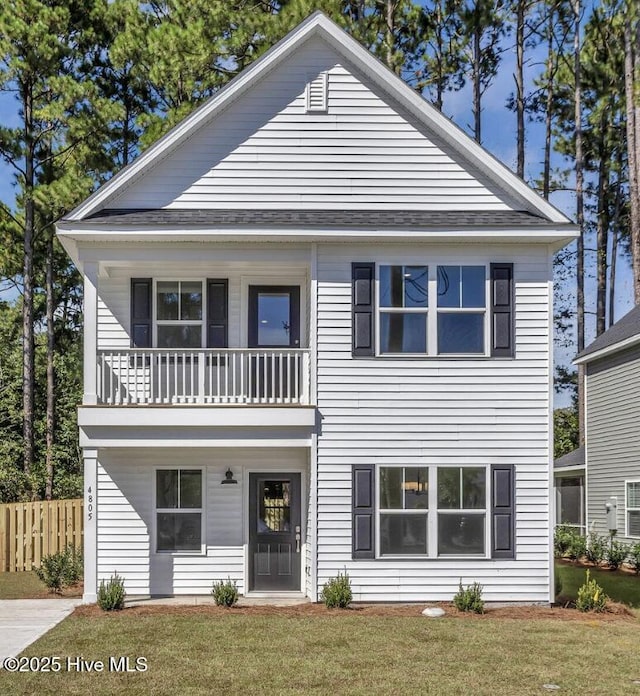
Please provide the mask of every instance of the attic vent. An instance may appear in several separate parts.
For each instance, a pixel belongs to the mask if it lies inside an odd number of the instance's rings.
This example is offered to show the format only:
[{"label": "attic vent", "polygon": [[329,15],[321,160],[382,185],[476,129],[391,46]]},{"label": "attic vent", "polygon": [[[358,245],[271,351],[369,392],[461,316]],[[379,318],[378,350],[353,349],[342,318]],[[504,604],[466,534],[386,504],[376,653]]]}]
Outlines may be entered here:
[{"label": "attic vent", "polygon": [[307,83],[307,112],[323,112],[327,111],[327,96],[328,76],[325,71]]}]

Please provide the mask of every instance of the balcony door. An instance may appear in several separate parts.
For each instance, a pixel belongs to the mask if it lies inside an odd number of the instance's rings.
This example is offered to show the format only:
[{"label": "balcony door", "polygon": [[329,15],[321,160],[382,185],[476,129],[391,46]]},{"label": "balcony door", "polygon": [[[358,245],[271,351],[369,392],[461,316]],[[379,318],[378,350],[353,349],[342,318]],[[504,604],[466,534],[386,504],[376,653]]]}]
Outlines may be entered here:
[{"label": "balcony door", "polygon": [[287,355],[284,351],[300,348],[300,286],[249,286],[249,315],[248,340],[249,348],[265,349],[265,352],[250,356],[250,392],[252,398],[262,400],[285,399],[298,398],[301,386],[301,364],[296,356]]},{"label": "balcony door", "polygon": [[300,348],[300,286],[249,286],[249,307],[248,348]]}]

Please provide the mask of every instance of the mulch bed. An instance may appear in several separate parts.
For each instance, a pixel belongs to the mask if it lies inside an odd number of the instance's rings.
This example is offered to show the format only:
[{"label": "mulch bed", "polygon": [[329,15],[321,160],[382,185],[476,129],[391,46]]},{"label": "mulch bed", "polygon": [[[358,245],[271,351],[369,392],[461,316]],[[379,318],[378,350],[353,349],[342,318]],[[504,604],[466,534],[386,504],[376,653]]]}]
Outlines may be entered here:
[{"label": "mulch bed", "polygon": [[[350,616],[395,617],[420,617],[423,608],[435,605],[426,603],[409,605],[395,604],[355,604],[344,610],[335,609],[329,610],[322,604],[304,604],[293,606],[257,606],[225,608],[212,605],[164,605],[127,607],[121,612],[104,612],[96,605],[79,606],[75,609],[74,616],[91,618],[117,616],[147,616],[162,615],[185,616],[230,616],[234,615],[277,616],[296,618],[304,618],[313,616],[339,618]],[[482,615],[459,612],[451,603],[436,604],[447,612],[444,618],[463,620],[507,619],[522,620],[601,621],[637,621],[636,617],[630,609],[623,604],[612,603],[606,613],[582,613],[573,608],[560,606],[549,607],[539,606],[529,606],[487,607]]]}]

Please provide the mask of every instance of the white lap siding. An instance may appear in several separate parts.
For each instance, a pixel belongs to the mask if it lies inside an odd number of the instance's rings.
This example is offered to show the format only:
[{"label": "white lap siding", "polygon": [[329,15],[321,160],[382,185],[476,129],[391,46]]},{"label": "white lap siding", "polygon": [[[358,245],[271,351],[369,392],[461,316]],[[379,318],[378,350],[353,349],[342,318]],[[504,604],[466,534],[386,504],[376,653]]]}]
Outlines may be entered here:
[{"label": "white lap siding", "polygon": [[[449,152],[435,132],[429,132],[356,71],[332,48],[318,38],[309,40],[282,65],[255,85],[214,119],[200,129],[108,204],[117,208],[313,208],[457,210],[507,210],[515,204],[476,169]],[[306,84],[325,70],[328,74],[328,111],[306,112]]]},{"label": "white lap siding", "polygon": [[[440,247],[320,247],[318,253],[318,404],[323,428],[318,443],[318,588],[339,571],[348,570],[357,601],[449,600],[460,582],[482,582],[486,599],[496,601],[549,601],[549,392],[550,364],[549,265],[546,247]],[[412,264],[513,262],[516,286],[516,359],[351,358],[351,261]],[[353,561],[351,554],[351,489],[352,465],[360,463],[419,465],[514,464],[516,468],[516,560],[379,559]]]},{"label": "white lap siding", "polygon": [[[130,348],[131,278],[176,279],[196,279],[219,278],[228,280],[229,347],[246,347],[247,300],[246,285],[300,284],[301,288],[301,303],[307,303],[308,247],[299,247],[288,254],[283,253],[280,258],[263,245],[247,246],[241,251],[234,252],[233,263],[222,263],[215,259],[216,253],[222,254],[226,249],[213,245],[202,248],[200,244],[198,250],[201,258],[194,262],[170,262],[166,253],[156,252],[157,262],[149,261],[141,265],[134,271],[129,268],[111,268],[108,278],[100,278],[98,290],[98,350],[125,350]],[[308,315],[305,311],[305,323],[302,327],[302,346],[306,346]],[[243,254],[253,254],[254,261],[242,260]],[[191,250],[187,244],[185,254]]]},{"label": "white lap siding", "polygon": [[[213,581],[230,579],[236,582],[241,593],[245,593],[246,491],[248,484],[248,469],[297,469],[307,472],[309,455],[303,450],[235,450],[215,448],[208,450],[103,450],[99,452],[98,475],[98,582],[116,573],[124,577],[126,590],[131,595],[209,594]],[[155,467],[203,468],[204,476],[205,554],[153,553]],[[238,485],[220,485],[229,466]]]}]

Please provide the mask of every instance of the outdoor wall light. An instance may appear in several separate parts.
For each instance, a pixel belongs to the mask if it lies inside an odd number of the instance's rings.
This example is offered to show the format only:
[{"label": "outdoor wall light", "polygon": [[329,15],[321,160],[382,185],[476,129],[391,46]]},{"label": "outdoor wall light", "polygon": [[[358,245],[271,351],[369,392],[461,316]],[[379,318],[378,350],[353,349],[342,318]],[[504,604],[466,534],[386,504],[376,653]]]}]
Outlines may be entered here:
[{"label": "outdoor wall light", "polygon": [[233,478],[233,473],[229,467],[225,473],[225,479],[221,481],[221,484],[238,484],[237,480]]}]

